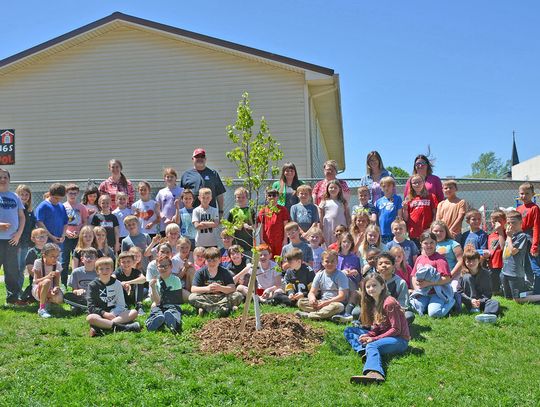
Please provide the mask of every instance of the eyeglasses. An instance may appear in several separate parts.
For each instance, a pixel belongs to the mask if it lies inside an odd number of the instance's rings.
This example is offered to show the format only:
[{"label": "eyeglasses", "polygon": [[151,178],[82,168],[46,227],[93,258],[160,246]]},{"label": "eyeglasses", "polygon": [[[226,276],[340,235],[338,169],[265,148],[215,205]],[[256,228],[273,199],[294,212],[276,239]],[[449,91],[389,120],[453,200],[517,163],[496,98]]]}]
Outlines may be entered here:
[{"label": "eyeglasses", "polygon": [[418,167],[426,166],[428,164],[424,161],[419,161],[415,163],[415,166]]},{"label": "eyeglasses", "polygon": [[156,267],[159,269],[166,269],[171,265],[167,264],[160,264]]},{"label": "eyeglasses", "polygon": [[85,254],[81,257],[88,259],[95,259],[96,257],[95,255],[91,254]]},{"label": "eyeglasses", "polygon": [[45,240],[49,237],[46,235],[40,235],[33,237],[37,240]]}]

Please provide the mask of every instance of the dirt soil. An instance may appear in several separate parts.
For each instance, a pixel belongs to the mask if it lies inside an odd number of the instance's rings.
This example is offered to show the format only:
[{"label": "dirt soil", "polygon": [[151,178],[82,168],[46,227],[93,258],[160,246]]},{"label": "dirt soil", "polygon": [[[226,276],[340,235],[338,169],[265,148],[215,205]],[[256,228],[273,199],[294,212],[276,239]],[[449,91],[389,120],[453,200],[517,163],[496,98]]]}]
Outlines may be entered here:
[{"label": "dirt soil", "polygon": [[264,356],[283,357],[301,353],[312,353],[322,341],[325,333],[323,329],[313,327],[303,322],[293,315],[289,314],[263,314],[261,318],[262,328],[259,332],[255,330],[255,317],[249,317],[244,332],[240,333],[241,317],[235,318],[227,318],[210,320],[202,328],[193,335],[200,340],[200,350],[206,353],[218,353],[233,354],[252,364],[259,364],[264,363]]}]

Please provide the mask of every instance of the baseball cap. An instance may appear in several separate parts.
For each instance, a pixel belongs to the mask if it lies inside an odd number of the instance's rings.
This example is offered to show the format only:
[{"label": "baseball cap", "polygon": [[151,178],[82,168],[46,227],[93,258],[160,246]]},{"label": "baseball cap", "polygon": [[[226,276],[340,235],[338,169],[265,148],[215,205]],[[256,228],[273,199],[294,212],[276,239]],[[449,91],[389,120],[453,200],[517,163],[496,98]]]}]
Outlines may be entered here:
[{"label": "baseball cap", "polygon": [[194,150],[192,157],[195,157],[199,155],[206,156],[206,152],[205,150],[201,148],[198,148]]}]

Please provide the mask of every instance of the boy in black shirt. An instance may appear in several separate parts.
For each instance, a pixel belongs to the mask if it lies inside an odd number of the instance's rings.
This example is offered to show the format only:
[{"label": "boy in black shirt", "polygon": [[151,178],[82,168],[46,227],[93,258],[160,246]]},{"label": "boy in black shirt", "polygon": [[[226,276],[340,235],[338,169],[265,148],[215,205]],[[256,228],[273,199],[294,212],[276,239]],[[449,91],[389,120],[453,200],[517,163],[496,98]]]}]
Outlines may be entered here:
[{"label": "boy in black shirt", "polygon": [[144,311],[142,305],[144,294],[144,285],[146,282],[146,278],[141,271],[134,268],[135,258],[133,253],[129,252],[121,252],[118,258],[120,267],[115,270],[114,277],[121,282],[124,290],[124,296],[126,304],[128,308],[135,306],[139,315],[144,315]]},{"label": "boy in black shirt", "polygon": [[273,304],[283,304],[287,306],[296,306],[297,302],[300,298],[307,298],[312,283],[314,278],[314,273],[312,269],[303,262],[304,255],[301,249],[297,248],[293,248],[285,255],[285,259],[289,267],[285,274],[284,280],[285,288],[285,294],[281,293],[275,294],[273,300]]},{"label": "boy in black shirt", "polygon": [[117,331],[127,331],[140,332],[140,324],[134,321],[138,315],[136,310],[126,310],[122,285],[119,281],[111,277],[113,272],[114,264],[113,260],[108,257],[104,257],[97,260],[95,265],[98,278],[91,282],[88,287],[87,294],[88,312],[87,321],[90,325],[90,336],[95,336],[101,334],[103,329]]},{"label": "boy in black shirt", "polygon": [[206,312],[213,312],[221,316],[228,316],[234,308],[239,305],[243,298],[242,294],[237,291],[233,279],[229,271],[219,265],[220,261],[220,253],[217,248],[212,247],[205,250],[205,256],[207,264],[196,272],[193,281],[191,289],[192,294],[189,297],[189,303],[194,307],[199,309],[199,316]]}]

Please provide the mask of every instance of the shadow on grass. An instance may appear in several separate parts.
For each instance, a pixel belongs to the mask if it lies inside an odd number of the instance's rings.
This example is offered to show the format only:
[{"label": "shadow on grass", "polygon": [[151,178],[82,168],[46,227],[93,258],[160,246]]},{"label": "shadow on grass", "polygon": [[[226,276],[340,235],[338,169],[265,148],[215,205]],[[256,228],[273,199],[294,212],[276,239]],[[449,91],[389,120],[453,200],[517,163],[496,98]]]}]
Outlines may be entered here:
[{"label": "shadow on grass", "polygon": [[432,328],[428,326],[425,326],[412,324],[409,328],[411,337],[411,339],[422,342],[427,340],[426,339],[422,334],[424,332],[428,332],[432,330]]},{"label": "shadow on grass", "polygon": [[[49,311],[53,318],[60,318],[65,319],[76,318],[84,314],[83,313],[74,311],[70,309],[66,309],[62,307],[62,304],[50,304],[49,307],[50,307]],[[38,303],[34,303],[22,306],[8,305],[4,305],[0,306],[0,310],[7,310],[17,312],[32,314],[37,314],[38,308]]]}]

